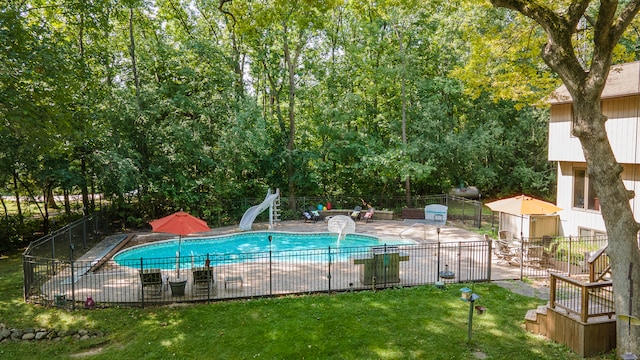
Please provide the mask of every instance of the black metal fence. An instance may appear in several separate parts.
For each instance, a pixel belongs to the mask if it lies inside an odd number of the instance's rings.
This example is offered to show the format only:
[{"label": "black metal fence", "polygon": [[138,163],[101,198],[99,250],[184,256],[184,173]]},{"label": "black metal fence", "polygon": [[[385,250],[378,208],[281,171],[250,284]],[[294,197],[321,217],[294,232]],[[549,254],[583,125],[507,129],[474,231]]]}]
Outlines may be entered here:
[{"label": "black metal fence", "polygon": [[[582,237],[553,237],[546,236],[537,238],[526,238],[522,241],[512,241],[506,244],[496,240],[493,247],[494,254],[500,263],[520,268],[518,279],[548,277],[550,271],[569,276],[585,276],[589,274],[589,267],[588,262],[590,257],[608,244],[608,238],[604,236]],[[608,257],[604,256],[599,261],[594,271],[604,271],[610,263]]]},{"label": "black metal fence", "polygon": [[56,268],[61,259],[66,259],[72,261],[74,250],[78,253],[83,254],[103,240],[105,236],[111,231],[107,217],[103,212],[96,212],[82,218],[46,235],[31,243],[23,253],[23,283],[25,300],[32,290],[34,286],[40,286],[40,275],[35,271],[34,264],[44,262],[49,263],[47,273]]},{"label": "black metal fence", "polygon": [[[492,260],[502,266],[517,270],[511,278],[548,277],[550,271],[567,275],[586,275],[589,271],[588,258],[607,244],[607,237],[547,237],[526,239],[522,242],[475,241],[355,248],[329,248],[321,250],[275,251],[229,255],[184,256],[180,258],[140,259],[117,263],[104,254],[105,262],[77,260],[78,255],[101,248],[97,245],[109,231],[108,222],[103,213],[95,213],[46,236],[31,244],[23,255],[24,295],[26,301],[47,305],[76,308],[90,297],[101,306],[108,306],[112,304],[142,306],[148,303],[163,303],[187,301],[204,301],[284,295],[288,294],[350,291],[398,286],[412,286],[442,282],[461,282],[488,281],[492,279]],[[594,268],[603,269],[608,266],[608,259],[604,256],[604,261]]]},{"label": "black metal fence", "polygon": [[95,212],[71,223],[46,235],[31,243],[24,252],[24,255],[53,258],[54,259],[69,259],[73,252],[76,254],[82,254],[90,249],[102,240],[107,235],[111,232],[109,220],[104,212]]},{"label": "black metal fence", "polygon": [[90,297],[99,306],[123,305],[142,306],[153,304],[177,302],[214,301],[235,298],[267,297],[287,294],[328,293],[402,286],[413,286],[438,282],[463,282],[488,281],[491,276],[491,242],[475,241],[470,242],[368,247],[330,248],[319,250],[275,251],[226,255],[186,256],[179,258],[149,258],[118,262],[110,260],[96,267],[94,262],[71,260],[66,261],[32,256],[25,257],[25,269],[31,273],[25,300],[43,305],[75,308],[81,306]]}]

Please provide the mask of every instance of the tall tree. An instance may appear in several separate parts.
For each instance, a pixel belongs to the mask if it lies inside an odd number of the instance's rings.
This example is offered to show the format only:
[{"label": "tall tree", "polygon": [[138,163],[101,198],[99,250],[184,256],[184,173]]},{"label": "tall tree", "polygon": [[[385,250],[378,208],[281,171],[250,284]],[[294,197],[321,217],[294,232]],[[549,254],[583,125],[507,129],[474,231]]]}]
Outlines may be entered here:
[{"label": "tall tree", "polygon": [[[296,146],[297,106],[296,99],[298,88],[297,80],[302,70],[301,66],[313,32],[323,28],[326,11],[334,5],[332,1],[301,0],[295,1],[278,1],[252,4],[246,7],[240,5],[226,12],[236,14],[240,33],[247,37],[253,58],[253,73],[256,78],[266,78],[265,96],[271,100],[265,102],[273,111],[280,129],[284,147],[289,205],[294,207],[296,194],[296,169],[299,164],[296,160]],[[280,97],[286,94],[286,101]]]},{"label": "tall tree", "polygon": [[[605,125],[607,119],[602,111],[600,98],[613,60],[614,49],[640,9],[640,0],[623,1],[594,1],[578,0],[555,2],[548,2],[521,0],[491,0],[492,5],[514,10],[534,20],[546,32],[547,40],[540,54],[545,63],[559,75],[573,99],[574,118],[572,132],[581,142],[589,173],[601,203],[601,211],[607,230],[609,241],[608,254],[611,260],[616,309],[621,313],[631,310],[630,316],[640,317],[640,301],[632,301],[634,294],[632,289],[640,289],[640,251],[638,247],[638,233],[640,226],[636,221],[629,202],[636,195],[626,188],[621,178],[622,166],[617,163],[607,136]],[[620,355],[626,352],[640,353],[640,328],[636,326],[629,328],[625,322],[617,321],[617,350]],[[583,63],[578,56],[575,39],[582,18],[588,19],[593,27],[592,52],[589,60]]]}]

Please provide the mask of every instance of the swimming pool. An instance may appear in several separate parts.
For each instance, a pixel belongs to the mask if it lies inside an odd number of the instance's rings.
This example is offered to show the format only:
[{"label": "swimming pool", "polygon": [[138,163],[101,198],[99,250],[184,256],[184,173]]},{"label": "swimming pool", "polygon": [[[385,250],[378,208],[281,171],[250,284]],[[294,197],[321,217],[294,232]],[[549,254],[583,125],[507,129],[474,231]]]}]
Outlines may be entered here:
[{"label": "swimming pool", "polygon": [[[405,239],[389,240],[381,241],[378,237],[361,234],[348,234],[338,242],[338,234],[330,233],[306,233],[274,232],[267,231],[236,234],[212,237],[177,239],[167,240],[149,244],[138,245],[124,250],[114,256],[114,261],[119,265],[131,267],[141,267],[148,268],[152,267],[164,269],[171,269],[175,264],[178,251],[180,255],[180,268],[190,268],[196,266],[203,266],[207,258],[213,265],[253,261],[263,257],[265,253],[274,252],[279,254],[277,258],[283,260],[298,257],[300,253],[310,254],[304,257],[304,261],[308,262],[327,261],[327,254],[333,256],[333,260],[346,260],[349,256],[348,248],[362,248],[387,245],[415,245],[414,241]],[[163,259],[174,259],[170,261],[160,261]]]}]

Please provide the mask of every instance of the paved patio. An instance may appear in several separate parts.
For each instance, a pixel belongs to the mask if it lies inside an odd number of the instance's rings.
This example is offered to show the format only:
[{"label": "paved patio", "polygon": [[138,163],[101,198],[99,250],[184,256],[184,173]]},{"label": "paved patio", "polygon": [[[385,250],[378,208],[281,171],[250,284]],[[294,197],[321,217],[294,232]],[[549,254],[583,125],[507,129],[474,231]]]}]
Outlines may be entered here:
[{"label": "paved patio", "polygon": [[[173,296],[166,279],[175,280],[174,271],[162,270],[163,285],[158,288],[145,288],[143,294],[137,269],[114,269],[112,265],[97,271],[76,276],[73,285],[69,281],[70,271],[64,269],[43,285],[42,290],[52,300],[54,295],[65,294],[68,300],[74,294],[76,302],[90,295],[97,302],[109,302],[134,303],[143,300],[150,302],[185,301],[257,296],[271,293],[276,294],[280,293],[279,289],[270,289],[269,281],[264,281],[265,264],[258,262],[254,264],[225,265],[221,270],[222,274],[216,274],[212,288],[195,287],[190,270],[184,270],[182,280],[187,280],[184,296]],[[424,244],[472,242],[484,240],[484,236],[475,232],[452,226],[439,226],[420,223],[416,221],[376,220],[368,223],[361,221],[356,222],[356,233],[373,235],[383,239],[408,239]],[[287,289],[302,285],[305,289],[309,289],[309,281],[318,282],[319,289],[326,286],[326,266],[322,265],[296,264],[288,263],[279,267],[269,268],[278,279],[278,284]],[[332,270],[341,275],[334,278],[332,288],[345,289],[358,282],[358,267],[348,262],[336,262]],[[314,223],[300,220],[279,222],[272,231],[299,232],[327,232],[327,222],[321,221]],[[501,263],[492,255],[491,280],[502,280],[519,279],[521,268]],[[143,232],[132,238],[129,245],[151,242],[174,237],[167,234]],[[240,232],[237,226],[228,226],[198,234],[199,237],[229,234]],[[93,264],[108,252],[104,245],[99,245],[100,251],[87,253],[82,260]],[[423,280],[412,280],[410,272],[404,272],[403,284],[416,284]],[[268,224],[258,223],[253,226],[252,231],[268,230]],[[111,237],[104,240],[111,246],[118,246]],[[243,282],[229,280],[240,275],[244,275]],[[513,281],[496,282],[513,288]],[[430,255],[422,261],[433,261]]]}]

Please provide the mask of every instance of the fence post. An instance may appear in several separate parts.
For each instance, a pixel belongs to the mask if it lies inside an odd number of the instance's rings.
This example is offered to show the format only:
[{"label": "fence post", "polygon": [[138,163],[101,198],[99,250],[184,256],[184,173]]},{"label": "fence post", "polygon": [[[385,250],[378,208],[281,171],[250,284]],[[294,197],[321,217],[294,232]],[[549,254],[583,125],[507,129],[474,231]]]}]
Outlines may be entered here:
[{"label": "fence post", "polygon": [[[140,287],[141,287],[140,292],[141,290],[141,305],[144,310],[144,298],[145,300],[144,293],[144,283],[141,282]],[[143,273],[144,271],[143,264],[143,259],[141,256],[140,261],[140,274],[144,274]],[[143,275],[139,275],[141,276]]]},{"label": "fence post", "polygon": [[567,272],[568,276],[571,276],[571,264],[572,246],[572,236],[569,236],[569,241],[567,255]]},{"label": "fence post", "polygon": [[[207,276],[207,303],[210,303],[211,297],[211,288],[214,284],[213,283],[214,279],[212,278],[212,274],[210,266],[210,262],[209,253],[206,254],[205,268]],[[217,284],[214,285],[217,287]]]},{"label": "fence post", "polygon": [[332,261],[331,250],[331,246],[329,246],[328,249],[328,276],[327,274],[328,282],[328,294],[332,293],[331,292],[331,277],[332,279],[331,270]]},{"label": "fence post", "polygon": [[522,281],[524,277],[524,238],[525,237],[521,236],[520,243],[520,281]]},{"label": "fence post", "polygon": [[269,246],[269,295],[272,296],[272,249],[271,245],[272,243],[272,235],[270,235],[268,236]]},{"label": "fence post", "polygon": [[489,236],[485,234],[485,239],[487,243],[488,252],[487,259],[487,281],[491,281],[492,260],[492,241],[489,237]]},{"label": "fence post", "polygon": [[467,201],[460,201],[462,204],[462,223],[465,224],[466,224],[465,207],[465,202]]},{"label": "fence post", "polygon": [[457,261],[458,265],[457,267],[458,277],[458,281],[461,282],[461,274],[462,276],[461,269],[461,246],[462,242],[459,241],[458,243],[457,250]]},{"label": "fence post", "polygon": [[387,274],[388,276],[388,270],[389,262],[387,250],[387,245],[385,242],[384,247],[383,261],[384,271],[384,285],[385,289],[387,287],[388,279]]},{"label": "fence post", "polygon": [[73,260],[75,244],[71,243],[70,246],[70,259],[71,279],[71,284],[72,310],[75,310],[75,285],[74,264],[74,258]]}]

